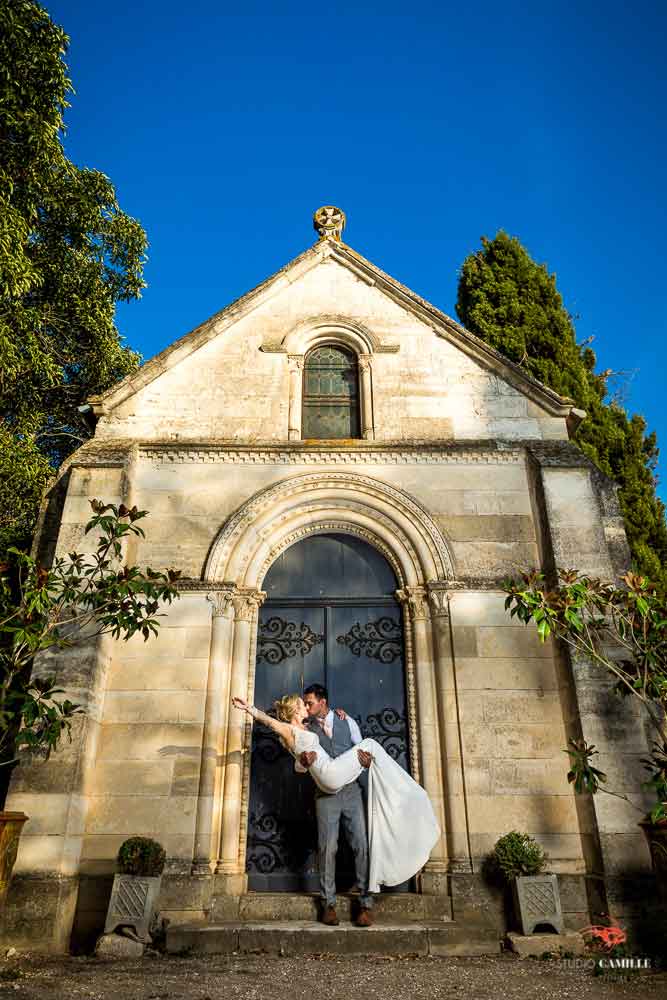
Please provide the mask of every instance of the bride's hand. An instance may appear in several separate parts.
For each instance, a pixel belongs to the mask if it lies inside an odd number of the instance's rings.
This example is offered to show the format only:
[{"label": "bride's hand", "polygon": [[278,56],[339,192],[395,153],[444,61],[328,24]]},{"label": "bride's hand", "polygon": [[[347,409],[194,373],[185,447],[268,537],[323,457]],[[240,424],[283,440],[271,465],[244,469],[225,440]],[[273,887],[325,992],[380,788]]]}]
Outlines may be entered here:
[{"label": "bride's hand", "polygon": [[248,711],[249,707],[248,703],[244,699],[240,697],[234,696],[232,699],[232,703],[237,709]]}]

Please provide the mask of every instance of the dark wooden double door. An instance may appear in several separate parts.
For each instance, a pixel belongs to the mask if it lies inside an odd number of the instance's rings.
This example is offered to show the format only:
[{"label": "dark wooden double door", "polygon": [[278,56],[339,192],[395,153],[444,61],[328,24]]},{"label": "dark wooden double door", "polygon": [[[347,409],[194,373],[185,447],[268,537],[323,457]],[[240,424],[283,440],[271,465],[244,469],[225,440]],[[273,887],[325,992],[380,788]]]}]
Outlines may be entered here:
[{"label": "dark wooden double door", "polygon": [[[291,547],[273,564],[262,586],[268,595],[260,613],[257,647],[255,703],[267,711],[283,693],[301,692],[313,682],[328,687],[331,706],[342,707],[358,721],[363,735],[375,738],[407,770],[409,760],[401,610],[394,596],[397,584],[391,567],[376,549],[351,535],[316,535]],[[293,759],[267,729],[255,725],[252,745],[247,854],[249,889],[257,891],[314,891],[318,886],[317,839],[312,778],[295,772]],[[354,881],[351,855],[342,836],[338,859],[338,888],[345,891]]]}]

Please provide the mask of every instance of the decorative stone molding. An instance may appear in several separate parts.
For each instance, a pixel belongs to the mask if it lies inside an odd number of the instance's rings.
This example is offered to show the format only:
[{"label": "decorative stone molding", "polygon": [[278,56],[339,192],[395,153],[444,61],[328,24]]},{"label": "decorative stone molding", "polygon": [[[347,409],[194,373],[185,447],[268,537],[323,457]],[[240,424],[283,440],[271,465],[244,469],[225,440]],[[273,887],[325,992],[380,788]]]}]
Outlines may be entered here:
[{"label": "decorative stone molding", "polygon": [[239,591],[231,597],[233,605],[236,621],[249,622],[253,621],[255,613],[266,598],[266,593],[261,591],[251,590],[246,591]]},{"label": "decorative stone molding", "polygon": [[325,205],[316,210],[313,216],[313,226],[319,235],[320,239],[330,238],[340,242],[342,237],[342,233],[346,224],[346,216],[343,210],[335,206]]},{"label": "decorative stone molding", "polygon": [[427,592],[425,588],[420,586],[416,587],[413,586],[400,589],[396,591],[396,595],[399,602],[408,608],[411,621],[428,620],[430,617],[429,600]]},{"label": "decorative stone molding", "polygon": [[[491,577],[487,578],[462,575],[457,579],[446,580],[446,590],[450,595],[455,592],[472,591],[479,592],[479,591],[504,594],[503,583],[506,577]],[[197,579],[185,577],[178,580],[175,585],[178,591],[184,593],[204,593],[215,592],[220,584],[216,581],[205,579]],[[353,530],[350,526],[346,528],[336,521],[336,528],[330,527],[323,529],[329,531],[338,530],[353,534],[357,534],[370,540],[372,539],[361,531]],[[393,560],[392,565],[394,569],[395,556],[386,546],[380,549],[387,559]],[[372,544],[378,546],[385,545],[373,536]],[[283,549],[276,549],[276,554]]]},{"label": "decorative stone molding", "polygon": [[[331,464],[335,465],[366,464],[394,465],[425,464],[521,464],[524,455],[520,449],[502,450],[465,448],[439,449],[428,442],[422,447],[396,447],[381,449],[376,445],[370,448],[365,447],[361,441],[358,446],[349,449],[306,446],[254,448],[245,449],[223,446],[194,444],[190,447],[179,444],[144,445],[140,449],[140,457],[158,464],[229,464],[314,465]],[[86,465],[96,465],[94,461],[86,461]]]},{"label": "decorative stone molding", "polygon": [[358,359],[359,378],[360,384],[361,396],[362,435],[365,440],[372,440],[374,437],[374,418],[373,403],[372,380],[372,355],[368,354],[364,355],[359,354]]},{"label": "decorative stone molding", "polygon": [[405,670],[408,723],[410,764],[410,772],[415,781],[420,782],[420,752],[419,729],[417,722],[417,713],[414,648],[411,625],[409,616],[406,612],[406,606],[403,604],[403,629],[405,652]]},{"label": "decorative stone molding", "polygon": [[258,576],[263,579],[270,566],[281,553],[295,543],[315,534],[330,533],[341,533],[353,535],[366,541],[380,552],[391,565],[398,580],[402,580],[404,576],[403,568],[389,547],[374,533],[368,529],[352,526],[348,522],[341,520],[329,520],[320,522],[314,525],[305,526],[287,535],[275,546],[271,549],[260,569]]},{"label": "decorative stone molding", "polygon": [[[335,512],[338,522],[362,529],[369,520],[383,528],[376,534],[399,541],[404,552],[409,552],[412,566],[399,575],[399,581],[417,577],[425,581],[430,578],[451,579],[455,577],[453,563],[447,544],[438,526],[424,508],[406,492],[368,476],[344,472],[323,472],[294,477],[267,488],[251,498],[229,518],[212,546],[205,570],[205,576],[210,579],[229,579],[227,568],[233,553],[238,552],[237,562],[242,559],[246,566],[258,546],[257,530],[266,532],[258,541],[267,547],[267,554],[260,564],[265,566],[271,551],[282,544],[284,538],[293,533],[285,527],[296,518],[303,519],[318,510],[323,510],[322,523],[331,520],[323,511]],[[237,548],[245,537],[245,547],[242,554]],[[260,583],[263,577],[257,576],[247,584]],[[237,569],[233,577],[240,579]],[[272,537],[276,543],[269,544]]]},{"label": "decorative stone molding", "polygon": [[[331,514],[332,505],[331,500],[324,500],[299,504],[296,508],[302,516],[322,511],[322,520],[315,526],[320,534],[325,529],[321,526],[326,523],[332,526],[326,530],[338,530],[364,537],[375,545],[379,535],[370,529],[357,527],[353,530],[350,524],[352,513],[371,520],[384,527],[393,534],[393,539],[410,552],[413,565],[417,568],[419,564],[419,558],[410,539],[390,517],[367,504],[353,501],[346,502],[344,508],[345,514],[334,520],[326,517]],[[272,534],[276,527],[287,523],[293,519],[295,510],[288,510],[283,516],[275,518],[272,523]],[[398,574],[399,581],[404,577],[404,571],[392,553],[390,561]],[[295,541],[312,533],[305,525],[302,533],[295,531],[291,536]],[[386,544],[380,541],[380,548],[384,555],[392,551]],[[262,566],[267,569],[272,561],[268,555]],[[273,548],[274,552],[282,551],[285,546],[281,543]],[[332,528],[334,524],[338,525],[336,529]]]},{"label": "decorative stone molding", "polygon": [[284,336],[280,338],[267,334],[261,348],[264,353],[285,353],[289,355],[304,355],[307,351],[320,344],[327,342],[334,342],[345,344],[357,354],[382,353],[397,353],[401,347],[397,339],[384,340],[376,333],[356,319],[342,314],[321,314],[301,321]]},{"label": "decorative stone molding", "polygon": [[449,608],[449,594],[447,585],[437,582],[429,582],[427,585],[428,598],[431,609],[431,614],[433,618],[438,618],[448,620],[450,615]]},{"label": "decorative stone molding", "polygon": [[229,589],[219,590],[207,594],[207,599],[213,606],[213,617],[233,618],[234,614],[234,608],[233,604],[234,590],[230,587]]},{"label": "decorative stone molding", "polygon": [[[246,867],[245,863],[250,799],[250,777],[253,719],[248,715],[245,719],[242,752],[242,772],[238,851],[237,858],[237,870],[241,873],[245,873]],[[254,703],[255,679],[257,660],[257,656],[259,613],[259,603],[253,612],[253,626],[251,636],[248,677],[245,697],[250,704]],[[267,596],[263,593],[262,600]]]},{"label": "decorative stone molding", "polygon": [[213,606],[213,618],[219,617],[241,621],[251,621],[254,610],[260,607],[266,597],[265,592],[248,589],[238,588],[232,585],[221,589],[212,590],[206,598]]},{"label": "decorative stone molding", "polygon": [[288,422],[288,439],[297,440],[301,438],[302,415],[303,380],[304,354],[295,355],[291,353],[288,357],[289,381]]}]

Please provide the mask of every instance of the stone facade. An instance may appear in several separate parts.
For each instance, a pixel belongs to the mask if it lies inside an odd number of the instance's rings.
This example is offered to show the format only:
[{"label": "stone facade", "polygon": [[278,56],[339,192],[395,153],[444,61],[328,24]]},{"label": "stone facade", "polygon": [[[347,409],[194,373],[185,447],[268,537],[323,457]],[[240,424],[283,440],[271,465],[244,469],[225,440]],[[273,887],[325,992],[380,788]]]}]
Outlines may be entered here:
[{"label": "stone facade", "polygon": [[[97,420],[96,435],[71,458],[45,504],[40,545],[45,554],[82,550],[92,496],[148,509],[147,538],[129,543],[128,561],[183,570],[182,597],[168,611],[155,641],[110,642],[56,659],[59,683],[87,710],[68,743],[50,760],[17,769],[7,808],[27,812],[5,932],[11,942],[59,949],[102,928],[119,843],[136,833],[161,840],[169,857],[160,904],[161,913],[175,922],[236,913],[248,886],[245,874],[249,725],[228,707],[232,691],[252,696],[258,612],[265,573],[283,549],[314,533],[356,534],[383,552],[397,577],[404,618],[412,770],[431,795],[444,832],[421,878],[422,893],[452,895],[455,919],[500,920],[478,876],[483,858],[499,836],[514,827],[532,833],[546,848],[563,887],[565,923],[576,927],[607,906],[604,877],[649,871],[649,860],[633,815],[621,801],[578,801],[565,781],[566,739],[583,733],[605,752],[605,766],[631,789],[646,739],[639,723],[612,703],[602,680],[507,617],[499,582],[524,566],[566,564],[609,579],[621,568],[627,553],[614,491],[568,441],[568,431],[583,415],[342,243],[333,229],[297,260],[167,350],[111,391],[91,401]],[[303,359],[313,345],[342,344],[359,356],[362,436],[357,440],[303,441],[300,427]]]}]

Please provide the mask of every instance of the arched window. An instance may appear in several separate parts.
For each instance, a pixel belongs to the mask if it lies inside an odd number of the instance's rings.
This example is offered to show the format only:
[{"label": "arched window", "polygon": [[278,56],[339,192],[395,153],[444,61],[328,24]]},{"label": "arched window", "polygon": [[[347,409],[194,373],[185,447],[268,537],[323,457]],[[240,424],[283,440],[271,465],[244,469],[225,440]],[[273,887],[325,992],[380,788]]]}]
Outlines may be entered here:
[{"label": "arched window", "polygon": [[358,360],[353,352],[339,346],[325,345],[314,349],[305,357],[302,408],[302,438],[329,439],[360,438]]}]

